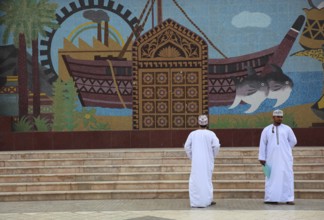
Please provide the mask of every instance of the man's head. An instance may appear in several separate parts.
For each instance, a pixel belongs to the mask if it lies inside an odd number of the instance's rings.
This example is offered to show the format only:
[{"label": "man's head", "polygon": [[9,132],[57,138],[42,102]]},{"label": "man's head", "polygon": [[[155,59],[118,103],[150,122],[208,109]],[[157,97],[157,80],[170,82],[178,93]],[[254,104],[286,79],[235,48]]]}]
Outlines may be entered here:
[{"label": "man's head", "polygon": [[283,111],[278,109],[274,111],[273,112],[273,121],[275,125],[280,125],[282,123],[283,117]]},{"label": "man's head", "polygon": [[205,115],[200,115],[198,118],[198,124],[202,127],[206,127],[208,124],[208,117]]}]

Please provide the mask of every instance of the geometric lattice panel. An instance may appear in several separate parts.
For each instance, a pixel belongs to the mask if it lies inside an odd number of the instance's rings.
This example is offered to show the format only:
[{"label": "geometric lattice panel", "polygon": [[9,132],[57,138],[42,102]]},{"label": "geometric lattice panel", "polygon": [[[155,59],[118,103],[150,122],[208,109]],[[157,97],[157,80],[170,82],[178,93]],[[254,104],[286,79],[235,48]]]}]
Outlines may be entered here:
[{"label": "geometric lattice panel", "polygon": [[150,31],[137,38],[133,45],[133,129],[191,129],[197,126],[197,118],[200,113],[208,114],[208,81],[207,76],[208,60],[208,47],[205,41],[195,33],[171,19],[167,19]]},{"label": "geometric lattice panel", "polygon": [[164,69],[162,72],[161,69],[155,73],[153,70],[149,71],[144,71],[139,74],[140,96],[139,102],[140,104],[139,110],[140,114],[139,119],[141,129],[179,129],[192,128],[197,126],[197,117],[201,112],[202,107],[201,76],[199,69],[195,70],[191,69],[187,71],[177,71],[173,69]]}]

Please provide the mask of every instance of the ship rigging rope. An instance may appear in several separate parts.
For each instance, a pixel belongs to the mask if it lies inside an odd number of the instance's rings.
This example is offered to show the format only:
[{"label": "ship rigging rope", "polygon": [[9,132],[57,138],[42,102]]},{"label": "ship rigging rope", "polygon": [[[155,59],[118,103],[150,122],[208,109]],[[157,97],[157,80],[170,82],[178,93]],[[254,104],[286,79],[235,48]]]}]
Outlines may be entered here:
[{"label": "ship rigging rope", "polygon": [[150,14],[153,8],[155,1],[156,0],[153,0],[150,7],[149,11],[148,11],[144,20],[141,26],[142,27],[144,27],[147,21],[148,17]]},{"label": "ship rigging rope", "polygon": [[217,48],[204,32],[197,26],[184,10],[178,3],[176,0],[173,0],[174,3],[184,15],[195,28],[204,36],[212,47],[225,58],[227,58],[227,57],[221,50]]},{"label": "ship rigging rope", "polygon": [[[138,24],[140,24],[141,21],[144,15],[146,10],[147,10],[149,2],[151,1],[149,0],[147,0],[147,1],[143,9],[139,18]],[[137,28],[136,26],[135,29]]]},{"label": "ship rigging rope", "polygon": [[[138,22],[134,29],[131,33],[123,47],[118,56],[118,58],[122,58],[124,55],[135,33],[137,32],[137,36],[139,36],[147,20],[149,13],[152,11],[155,0],[153,0],[153,2],[150,1],[152,0],[147,0],[147,1],[144,7],[138,20]],[[150,2],[151,2],[151,6],[148,12],[142,25],[140,24],[143,17],[148,7],[149,3]]]},{"label": "ship rigging rope", "polygon": [[118,97],[120,101],[124,108],[126,108],[125,102],[124,101],[120,93],[118,84],[117,83],[116,79],[115,74],[112,63],[108,58],[107,61],[109,64],[110,69],[112,76],[113,80],[116,90]]}]

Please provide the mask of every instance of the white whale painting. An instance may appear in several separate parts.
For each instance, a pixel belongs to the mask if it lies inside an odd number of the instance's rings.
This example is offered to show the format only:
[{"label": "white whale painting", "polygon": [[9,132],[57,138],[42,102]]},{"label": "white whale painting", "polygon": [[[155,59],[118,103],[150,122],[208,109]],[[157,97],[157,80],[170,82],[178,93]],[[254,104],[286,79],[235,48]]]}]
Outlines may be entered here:
[{"label": "white whale painting", "polygon": [[249,109],[244,112],[246,113],[252,113],[258,109],[262,102],[263,102],[267,99],[274,99],[277,101],[273,107],[277,107],[281,105],[287,101],[290,96],[292,90],[293,84],[292,80],[288,76],[284,74],[280,67],[275,65],[271,65],[273,71],[265,76],[261,76],[256,73],[251,67],[247,67],[248,75],[246,78],[240,80],[234,79],[236,90],[236,95],[234,100],[232,104],[228,109],[233,109],[243,102],[250,105]]}]

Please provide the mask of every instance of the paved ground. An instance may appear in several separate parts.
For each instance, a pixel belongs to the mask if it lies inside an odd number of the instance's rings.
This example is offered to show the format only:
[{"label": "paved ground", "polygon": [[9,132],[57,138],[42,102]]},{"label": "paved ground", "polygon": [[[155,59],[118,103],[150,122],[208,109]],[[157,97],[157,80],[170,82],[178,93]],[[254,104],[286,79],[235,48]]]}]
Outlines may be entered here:
[{"label": "paved ground", "polygon": [[190,208],[188,199],[177,199],[173,200],[165,199],[147,199],[145,200],[94,200],[52,201],[26,202],[0,202],[0,220],[81,220],[85,219],[98,220],[102,220],[106,219],[113,220],[212,220],[216,219],[229,220],[273,220],[283,219],[286,220],[324,220],[324,200],[296,200],[296,205],[293,206],[284,204],[274,205],[264,204],[262,200],[256,199],[223,199],[215,200],[218,204],[204,209]]}]

